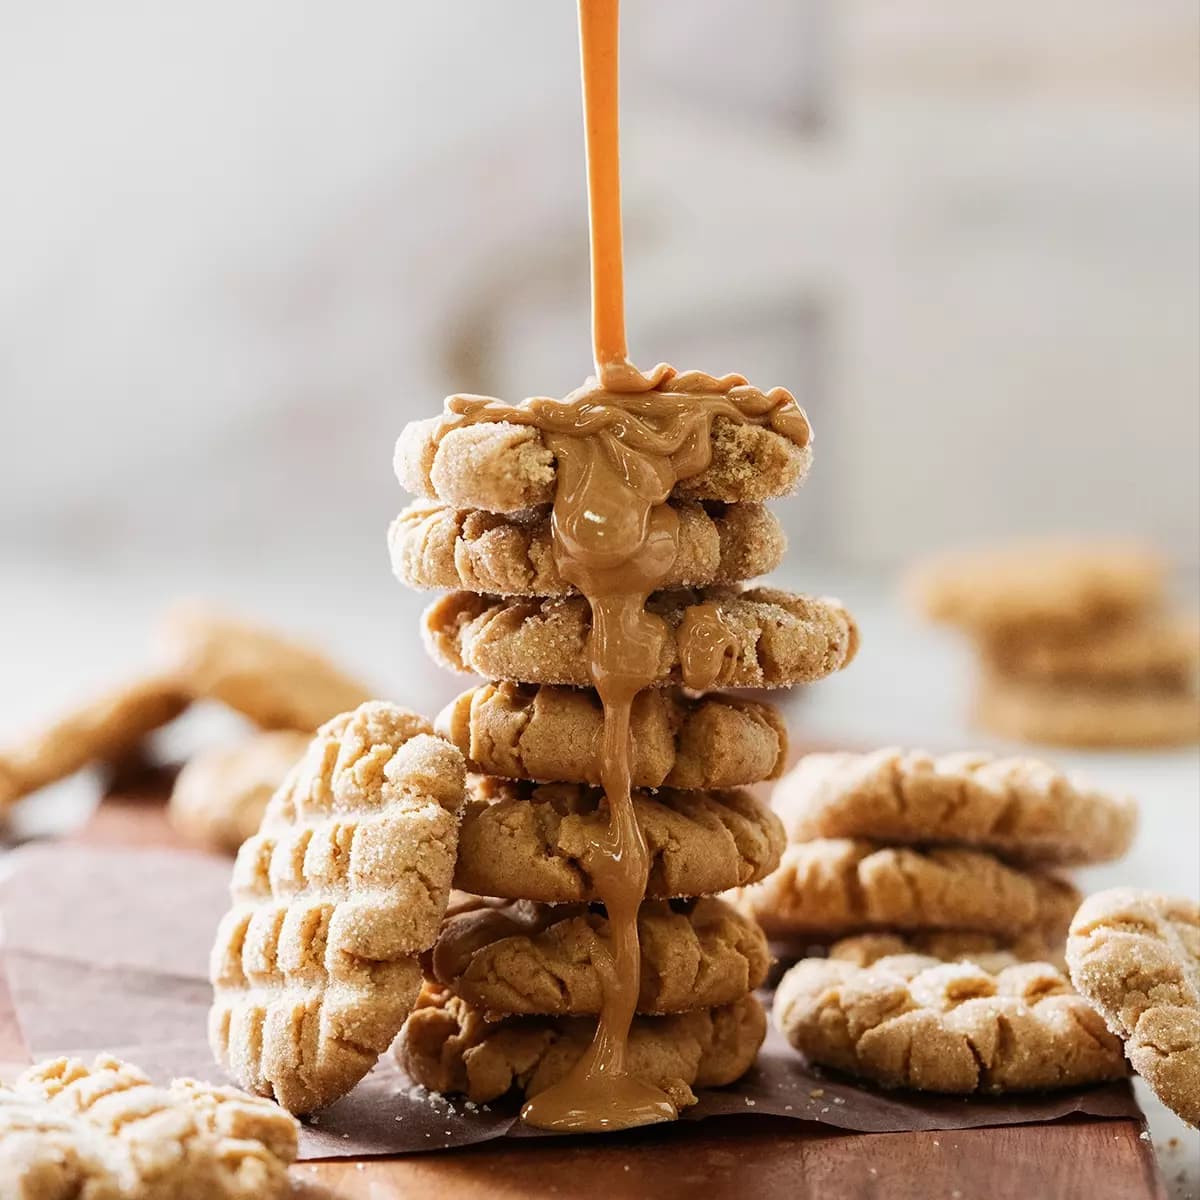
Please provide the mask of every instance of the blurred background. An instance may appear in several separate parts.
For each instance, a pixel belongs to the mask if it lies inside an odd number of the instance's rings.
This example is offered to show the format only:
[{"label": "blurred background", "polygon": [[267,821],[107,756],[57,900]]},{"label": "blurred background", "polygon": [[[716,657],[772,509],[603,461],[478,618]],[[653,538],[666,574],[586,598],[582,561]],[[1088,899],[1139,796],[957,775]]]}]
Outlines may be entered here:
[{"label": "blurred background", "polygon": [[[416,628],[424,602],[390,579],[385,528],[406,500],[391,474],[391,445],[406,420],[435,413],[449,391],[562,394],[590,370],[584,179],[574,4],[568,1],[215,0],[168,4],[139,0],[0,0],[0,735],[151,660],[150,631],[167,602],[191,594],[314,637],[382,693],[431,713],[463,687],[425,661]],[[628,319],[633,357],[791,387],[816,427],[816,466],[800,497],[780,507],[792,539],[782,583],[842,595],[862,621],[865,647],[851,670],[796,700],[797,737],[841,746],[906,741],[940,749],[990,741],[966,728],[966,647],[922,626],[895,603],[895,573],[917,555],[949,545],[1048,531],[1137,534],[1172,556],[1180,595],[1194,606],[1200,560],[1200,11],[1193,0],[656,0],[623,5],[623,117]],[[1152,755],[1053,755],[1143,799],[1147,826],[1130,863],[1089,873],[1093,886],[1138,876],[1199,888],[1200,766],[1192,749]]]}]

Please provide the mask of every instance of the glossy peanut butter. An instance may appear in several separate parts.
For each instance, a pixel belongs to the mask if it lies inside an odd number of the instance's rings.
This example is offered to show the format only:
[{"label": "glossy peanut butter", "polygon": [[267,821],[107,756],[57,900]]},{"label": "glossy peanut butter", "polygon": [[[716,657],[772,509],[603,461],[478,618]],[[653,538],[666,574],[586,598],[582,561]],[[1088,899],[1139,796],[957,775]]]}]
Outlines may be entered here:
[{"label": "glossy peanut butter", "polygon": [[[538,1127],[582,1131],[612,1130],[668,1120],[677,1115],[669,1097],[626,1072],[626,1045],[639,991],[638,909],[645,895],[649,866],[647,847],[634,815],[631,793],[630,713],[635,696],[657,678],[668,630],[662,618],[646,611],[646,599],[666,581],[678,552],[678,517],[667,500],[678,481],[700,474],[710,463],[713,419],[765,426],[803,447],[811,434],[803,412],[783,388],[764,393],[736,374],[719,378],[660,365],[646,375],[628,360],[624,327],[617,101],[618,0],[579,0],[580,30],[588,166],[592,272],[594,379],[561,400],[537,396],[514,405],[486,397],[461,395],[449,398],[440,432],[485,421],[536,426],[556,460],[557,479],[552,521],[553,549],[560,574],[587,598],[592,611],[588,666],[604,712],[601,782],[609,814],[608,827],[586,851],[584,864],[609,917],[609,938],[599,939],[594,963],[602,982],[602,1007],[593,1044],[564,1080],[527,1101],[522,1117]],[[716,604],[702,603],[687,609],[678,633],[684,681],[698,691],[712,686],[733,643]],[[457,958],[481,937],[520,917],[509,912],[468,921],[440,953]]]}]

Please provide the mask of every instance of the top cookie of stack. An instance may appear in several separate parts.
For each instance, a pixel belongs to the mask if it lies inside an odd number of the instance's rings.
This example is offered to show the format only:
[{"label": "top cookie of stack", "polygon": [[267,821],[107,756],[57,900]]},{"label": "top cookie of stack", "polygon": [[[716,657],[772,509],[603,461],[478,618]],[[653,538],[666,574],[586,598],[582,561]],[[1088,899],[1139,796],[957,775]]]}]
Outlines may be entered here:
[{"label": "top cookie of stack", "polygon": [[1186,743],[1200,738],[1200,631],[1194,619],[1174,615],[1164,608],[1165,566],[1159,557],[1136,544],[1039,542],[947,556],[919,566],[908,580],[911,596],[926,617],[962,628],[975,644],[981,667],[976,713],[980,724],[1003,736],[1068,745],[1126,746]]},{"label": "top cookie of stack", "polygon": [[[393,570],[410,587],[452,589],[424,615],[425,643],[437,662],[488,679],[453,701],[438,719],[439,731],[462,750],[472,771],[455,883],[467,893],[429,961],[427,995],[407,1023],[398,1051],[410,1076],[432,1088],[490,1101],[517,1082],[530,1096],[560,1079],[586,1047],[599,1008],[607,922],[591,868],[590,843],[608,824],[600,777],[603,710],[589,674],[592,615],[587,599],[562,578],[555,554],[553,512],[559,466],[545,436],[535,427],[500,421],[458,427],[440,418],[411,424],[397,442],[396,470],[402,484],[424,498],[400,513],[388,534]],[[714,687],[786,687],[819,679],[848,664],[858,646],[855,624],[839,602],[741,585],[780,564],[785,544],[781,527],[761,501],[793,490],[809,465],[809,440],[718,417],[712,421],[710,465],[676,485],[668,501],[678,518],[678,550],[664,588],[647,601],[663,632],[653,685],[636,697],[630,718],[634,813],[648,845],[651,871],[639,921],[643,979],[629,1049],[634,1070],[682,1105],[693,1102],[691,1088],[731,1082],[751,1064],[766,1027],[761,1007],[751,993],[764,979],[769,958],[761,930],[712,894],[762,879],[776,867],[785,841],[780,822],[744,787],[779,775],[785,763],[787,734],[780,714],[768,703],[711,692]],[[716,634],[725,650],[718,656],[694,654],[695,639]]]}]

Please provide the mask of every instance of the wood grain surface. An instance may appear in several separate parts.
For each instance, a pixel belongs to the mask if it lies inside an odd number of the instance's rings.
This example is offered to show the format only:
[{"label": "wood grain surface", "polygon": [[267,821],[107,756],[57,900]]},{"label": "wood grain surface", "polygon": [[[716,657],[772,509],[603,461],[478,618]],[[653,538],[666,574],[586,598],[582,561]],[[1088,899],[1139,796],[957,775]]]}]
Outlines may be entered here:
[{"label": "wood grain surface", "polygon": [[[974,1200],[1162,1200],[1165,1194],[1149,1139],[1141,1138],[1144,1126],[1136,1121],[1077,1118],[1046,1124],[932,1133],[855,1134],[830,1132],[785,1119],[730,1117],[605,1137],[499,1141],[468,1149],[395,1158],[304,1163],[292,1168],[297,1200],[391,1200],[444,1197],[448,1200],[567,1200],[577,1197],[731,1200],[856,1200],[860,1198]],[[179,844],[164,818],[162,780],[107,798],[77,839],[94,844],[161,847]],[[5,986],[0,976],[0,1077],[28,1061]]]}]

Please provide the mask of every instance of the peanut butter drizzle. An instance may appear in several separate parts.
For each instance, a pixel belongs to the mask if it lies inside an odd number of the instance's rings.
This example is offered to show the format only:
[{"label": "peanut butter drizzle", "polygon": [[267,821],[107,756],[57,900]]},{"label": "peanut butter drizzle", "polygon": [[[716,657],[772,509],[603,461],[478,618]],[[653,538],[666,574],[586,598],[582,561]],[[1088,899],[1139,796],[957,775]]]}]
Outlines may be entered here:
[{"label": "peanut butter drizzle", "polygon": [[716,684],[726,657],[735,645],[734,638],[722,620],[719,609],[711,601],[688,607],[684,613],[678,634],[681,674],[685,686],[698,692],[708,691]]},{"label": "peanut butter drizzle", "polygon": [[[618,127],[618,0],[578,0],[588,170],[595,378],[562,400],[538,397],[511,406],[485,396],[450,397],[440,432],[478,422],[507,422],[537,427],[557,462],[557,479],[552,518],[553,546],[558,571],[590,604],[589,671],[604,708],[601,780],[610,824],[585,852],[584,863],[609,919],[609,938],[598,939],[594,964],[602,983],[602,1006],[593,1043],[563,1080],[532,1098],[521,1111],[524,1121],[543,1128],[582,1131],[616,1130],[674,1119],[678,1113],[665,1093],[631,1076],[626,1069],[627,1040],[641,986],[637,915],[646,891],[650,856],[631,799],[630,714],[636,694],[656,681],[669,632],[662,618],[646,610],[646,599],[665,582],[678,554],[678,517],[667,501],[677,482],[704,472],[711,459],[711,425],[716,416],[769,427],[803,448],[811,436],[805,415],[783,388],[763,393],[735,374],[718,379],[699,372],[678,373],[664,363],[645,375],[628,358],[624,323]],[[694,687],[716,679],[731,640],[714,605],[705,605],[680,631],[685,680]]]}]

